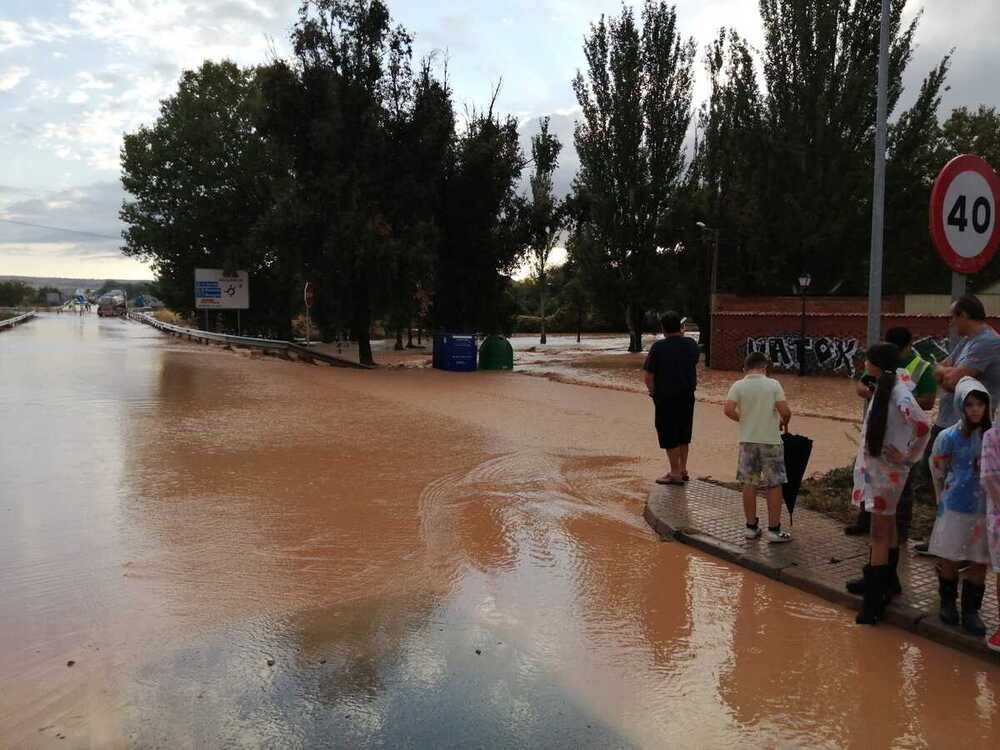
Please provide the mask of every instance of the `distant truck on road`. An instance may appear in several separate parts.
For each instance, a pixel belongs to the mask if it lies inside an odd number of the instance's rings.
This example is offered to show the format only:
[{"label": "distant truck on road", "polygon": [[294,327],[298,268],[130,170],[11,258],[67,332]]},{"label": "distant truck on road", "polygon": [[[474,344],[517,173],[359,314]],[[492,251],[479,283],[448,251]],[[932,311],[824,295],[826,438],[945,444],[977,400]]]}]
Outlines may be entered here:
[{"label": "distant truck on road", "polygon": [[123,315],[127,312],[125,293],[118,290],[114,290],[98,298],[97,307],[98,317],[115,317]]}]

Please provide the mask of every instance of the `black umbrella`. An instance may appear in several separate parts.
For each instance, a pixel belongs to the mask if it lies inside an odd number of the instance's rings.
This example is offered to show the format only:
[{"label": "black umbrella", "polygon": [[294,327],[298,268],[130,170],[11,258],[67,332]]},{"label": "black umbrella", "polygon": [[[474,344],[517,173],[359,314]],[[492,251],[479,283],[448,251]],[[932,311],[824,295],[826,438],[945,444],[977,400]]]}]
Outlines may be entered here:
[{"label": "black umbrella", "polygon": [[783,486],[783,497],[791,519],[812,451],[813,441],[806,437],[799,435],[791,435],[786,433],[781,436],[783,441],[787,481]]}]

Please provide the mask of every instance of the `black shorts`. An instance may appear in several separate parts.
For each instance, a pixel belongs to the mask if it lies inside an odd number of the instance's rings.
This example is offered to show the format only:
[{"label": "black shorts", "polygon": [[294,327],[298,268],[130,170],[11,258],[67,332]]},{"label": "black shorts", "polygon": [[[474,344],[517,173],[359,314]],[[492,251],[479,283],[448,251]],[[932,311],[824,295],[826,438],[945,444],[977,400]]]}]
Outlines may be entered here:
[{"label": "black shorts", "polygon": [[670,450],[691,443],[695,402],[694,393],[676,396],[662,397],[655,397],[655,426],[661,450]]}]

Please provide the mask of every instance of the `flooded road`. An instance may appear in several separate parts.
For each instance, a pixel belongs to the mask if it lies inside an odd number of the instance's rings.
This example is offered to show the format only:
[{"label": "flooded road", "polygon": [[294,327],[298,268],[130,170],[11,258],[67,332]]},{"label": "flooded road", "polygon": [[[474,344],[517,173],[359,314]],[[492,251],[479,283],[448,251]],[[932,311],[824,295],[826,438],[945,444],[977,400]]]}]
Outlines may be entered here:
[{"label": "flooded road", "polygon": [[[0,479],[0,747],[720,747],[999,747],[1000,668],[891,628],[858,629],[851,612],[681,546],[657,542],[640,515],[650,479],[662,469],[644,396],[500,374],[456,374],[422,370],[346,371],[275,361],[179,342],[146,327],[117,320],[46,316],[0,337]],[[732,467],[732,438],[707,411],[699,419],[693,470],[725,477]],[[854,447],[837,445],[824,461],[848,461]],[[844,430],[816,421],[809,430]]]}]

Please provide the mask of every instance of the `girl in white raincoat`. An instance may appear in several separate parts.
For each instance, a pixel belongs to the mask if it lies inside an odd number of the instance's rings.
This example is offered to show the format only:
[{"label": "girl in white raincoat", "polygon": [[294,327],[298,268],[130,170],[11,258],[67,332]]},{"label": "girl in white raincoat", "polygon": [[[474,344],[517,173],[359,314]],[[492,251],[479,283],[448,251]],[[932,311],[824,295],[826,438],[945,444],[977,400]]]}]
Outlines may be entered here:
[{"label": "girl in white raincoat", "polygon": [[[862,505],[873,515],[870,536],[871,552],[869,564],[864,569],[864,595],[862,609],[856,619],[856,623],[874,625],[880,620],[893,582],[898,581],[894,564],[898,564],[898,540],[895,521],[896,508],[911,468],[921,459],[930,437],[931,420],[918,404],[912,394],[914,384],[905,370],[898,368],[900,353],[896,346],[885,342],[871,347],[867,352],[866,371],[878,381],[862,430],[862,439],[855,463],[852,502],[858,506]],[[894,560],[890,560],[890,549],[897,549]]]},{"label": "girl in white raincoat", "polygon": [[[986,532],[986,498],[980,480],[981,458],[984,432],[991,427],[990,397],[986,387],[973,377],[963,377],[956,386],[954,400],[960,421],[940,433],[935,441],[930,458],[930,468],[938,503],[936,520],[929,544],[929,552],[940,558],[939,569],[940,619],[951,626],[961,624],[964,630],[976,636],[985,635],[986,628],[979,615],[985,591],[984,581],[989,554]],[[961,616],[956,605],[959,585],[959,566],[964,561],[971,563],[962,580]]]},{"label": "girl in white raincoat", "polygon": [[[981,461],[981,481],[986,497],[986,510],[985,519],[986,533],[992,568],[996,575],[997,595],[1000,602],[1000,426],[995,426],[986,432],[983,438]],[[987,640],[987,645],[991,650],[1000,652],[1000,626]],[[1000,423],[1000,409],[998,409],[995,420]]]}]

